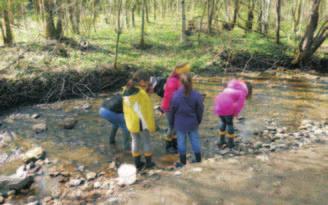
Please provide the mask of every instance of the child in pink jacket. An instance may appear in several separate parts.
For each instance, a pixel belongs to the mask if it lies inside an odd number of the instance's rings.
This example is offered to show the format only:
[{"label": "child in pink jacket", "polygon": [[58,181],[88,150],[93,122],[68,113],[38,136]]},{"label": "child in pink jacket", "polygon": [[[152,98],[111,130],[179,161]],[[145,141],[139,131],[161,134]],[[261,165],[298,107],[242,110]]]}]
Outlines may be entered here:
[{"label": "child in pink jacket", "polygon": [[227,85],[225,89],[217,96],[215,100],[214,111],[217,116],[219,116],[222,122],[220,129],[220,138],[219,147],[223,147],[227,144],[225,137],[228,136],[228,146],[231,150],[234,146],[234,139],[235,137],[233,123],[233,118],[238,116],[244,107],[246,101],[252,94],[252,86],[249,82],[245,82],[241,80],[231,80]]},{"label": "child in pink jacket", "polygon": [[166,143],[166,152],[171,153],[177,153],[177,142],[174,129],[173,128],[169,120],[170,112],[170,107],[171,101],[175,92],[181,87],[180,80],[180,75],[183,74],[190,72],[190,66],[187,62],[183,64],[179,65],[176,66],[171,74],[167,79],[164,89],[164,95],[162,100],[161,107],[162,111],[166,114],[166,117],[168,121],[169,129],[167,134]]}]

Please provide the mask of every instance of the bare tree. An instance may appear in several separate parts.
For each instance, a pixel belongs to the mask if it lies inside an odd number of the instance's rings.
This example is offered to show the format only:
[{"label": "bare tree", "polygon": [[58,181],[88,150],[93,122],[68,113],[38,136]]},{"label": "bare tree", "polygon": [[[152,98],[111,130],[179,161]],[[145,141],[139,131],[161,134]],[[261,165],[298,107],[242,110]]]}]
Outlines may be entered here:
[{"label": "bare tree", "polygon": [[115,1],[117,8],[117,21],[116,30],[115,30],[117,35],[116,40],[115,58],[114,62],[114,66],[115,70],[117,68],[117,64],[119,49],[119,45],[120,37],[122,32],[121,21],[122,2],[122,0],[116,0],[116,3]]},{"label": "bare tree", "polygon": [[2,14],[2,23],[0,19],[0,22],[1,32],[3,39],[3,43],[6,45],[12,45],[14,40],[13,34],[11,26],[11,22],[14,21],[11,19],[10,10],[11,4],[11,0],[9,0],[6,2],[1,3],[0,11]]},{"label": "bare tree", "polygon": [[321,1],[322,0],[313,0],[312,6],[311,13],[308,24],[307,24],[305,32],[299,44],[298,49],[298,50],[292,63],[293,65],[297,65],[305,63],[311,58],[316,51],[328,37],[328,19],[325,20],[318,29],[319,19],[319,9]]},{"label": "bare tree", "polygon": [[248,11],[247,18],[246,27],[246,31],[248,32],[252,31],[253,26],[254,14],[255,4],[255,0],[248,0]]},{"label": "bare tree", "polygon": [[276,5],[276,43],[279,44],[280,44],[280,31],[281,15],[281,0],[277,0]]},{"label": "bare tree", "polygon": [[184,45],[187,41],[186,30],[186,21],[185,6],[185,0],[180,0],[181,8],[181,18],[182,22],[181,33],[181,41]]},{"label": "bare tree", "polygon": [[146,3],[145,1],[147,0],[142,0],[141,13],[141,32],[140,47],[143,48],[145,47],[145,42],[144,38],[145,32],[145,11]]}]

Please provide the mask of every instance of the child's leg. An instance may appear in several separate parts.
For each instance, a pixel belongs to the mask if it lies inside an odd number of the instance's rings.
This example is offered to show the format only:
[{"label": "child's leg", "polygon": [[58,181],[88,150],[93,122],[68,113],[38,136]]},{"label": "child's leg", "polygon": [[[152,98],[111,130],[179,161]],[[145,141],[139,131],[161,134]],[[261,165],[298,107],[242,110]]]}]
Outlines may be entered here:
[{"label": "child's leg", "polygon": [[112,127],[109,139],[110,144],[115,144],[116,142],[115,138],[117,131],[119,127],[118,125],[114,124],[112,124]]},{"label": "child's leg", "polygon": [[227,132],[228,142],[228,146],[231,150],[233,148],[235,144],[234,143],[235,134],[234,133],[233,118],[233,116],[229,116],[225,117],[225,118],[227,125]]},{"label": "child's leg", "polygon": [[178,150],[180,157],[180,161],[183,165],[186,164],[186,133],[177,131],[177,136],[178,146]]},{"label": "child's leg", "polygon": [[220,139],[219,146],[222,146],[226,144],[226,138],[225,140],[226,130],[226,126],[227,126],[225,117],[220,116],[222,117],[220,117],[221,121],[220,129],[219,133]]},{"label": "child's leg", "polygon": [[152,156],[151,139],[150,141],[151,137],[150,134],[148,130],[144,130],[142,133],[144,149],[144,154],[146,161],[146,168],[151,168],[155,166],[155,165],[152,161]]},{"label": "child's leg", "polygon": [[112,124],[112,128],[109,139],[110,143],[111,144],[115,144],[115,137],[120,123],[117,117],[118,114],[115,113],[105,108],[101,107],[99,110],[99,115],[103,118],[110,122]]},{"label": "child's leg", "polygon": [[189,136],[192,147],[192,149],[195,155],[196,162],[201,162],[201,147],[199,134],[198,130],[195,130],[191,132],[190,131]]},{"label": "child's leg", "polygon": [[132,140],[132,144],[131,148],[133,159],[134,157],[135,166],[138,168],[136,169],[140,169],[145,165],[143,164],[145,163],[141,162],[141,141],[140,134],[138,133],[131,133]]},{"label": "child's leg", "polygon": [[175,148],[174,143],[177,141],[174,141],[173,137],[174,133],[174,129],[171,125],[170,121],[169,120],[170,118],[169,117],[170,113],[168,112],[165,113],[167,119],[168,125],[168,129],[166,139],[166,152],[171,153],[176,153],[176,149],[175,151],[174,146]]},{"label": "child's leg", "polygon": [[120,121],[119,125],[122,130],[123,134],[123,146],[125,150],[129,150],[130,146],[130,134],[127,128],[125,123],[124,116],[122,113],[119,117],[120,117]]}]

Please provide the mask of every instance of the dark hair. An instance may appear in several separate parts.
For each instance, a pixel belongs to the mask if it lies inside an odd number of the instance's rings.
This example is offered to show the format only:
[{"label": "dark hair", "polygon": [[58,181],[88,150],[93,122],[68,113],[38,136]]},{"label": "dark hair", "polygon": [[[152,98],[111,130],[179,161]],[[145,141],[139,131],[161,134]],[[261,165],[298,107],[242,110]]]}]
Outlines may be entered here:
[{"label": "dark hair", "polygon": [[180,77],[180,81],[184,87],[184,94],[185,96],[189,96],[192,91],[192,78],[191,74],[187,73],[186,74],[182,74]]},{"label": "dark hair", "polygon": [[247,81],[245,82],[248,90],[248,93],[247,98],[250,98],[252,95],[253,91],[253,87],[251,83]]},{"label": "dark hair", "polygon": [[129,88],[136,86],[139,82],[143,80],[144,81],[149,81],[150,77],[150,76],[149,72],[148,72],[144,70],[139,70],[137,71],[133,74],[131,79],[127,82],[127,87],[131,87]]}]

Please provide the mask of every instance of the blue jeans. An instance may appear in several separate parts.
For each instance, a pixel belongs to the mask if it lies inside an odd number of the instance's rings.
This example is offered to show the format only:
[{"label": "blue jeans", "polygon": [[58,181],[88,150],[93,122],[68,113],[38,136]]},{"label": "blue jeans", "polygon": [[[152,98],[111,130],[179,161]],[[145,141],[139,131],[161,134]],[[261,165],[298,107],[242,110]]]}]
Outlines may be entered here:
[{"label": "blue jeans", "polygon": [[112,124],[112,128],[110,136],[110,141],[111,143],[115,143],[115,138],[118,128],[121,128],[123,132],[124,141],[123,139],[124,146],[124,149],[129,149],[130,141],[129,143],[130,134],[126,126],[123,113],[117,113],[113,112],[110,110],[103,107],[102,106],[99,110],[99,115],[103,118],[110,122]]},{"label": "blue jeans", "polygon": [[186,140],[187,136],[188,136],[191,143],[193,152],[196,154],[201,153],[200,137],[198,131],[198,129],[196,129],[196,130],[188,132],[175,131],[177,132],[178,144],[178,151],[180,155],[185,155],[186,153]]}]

